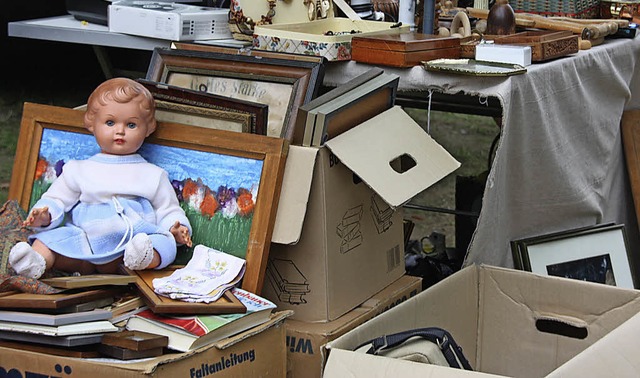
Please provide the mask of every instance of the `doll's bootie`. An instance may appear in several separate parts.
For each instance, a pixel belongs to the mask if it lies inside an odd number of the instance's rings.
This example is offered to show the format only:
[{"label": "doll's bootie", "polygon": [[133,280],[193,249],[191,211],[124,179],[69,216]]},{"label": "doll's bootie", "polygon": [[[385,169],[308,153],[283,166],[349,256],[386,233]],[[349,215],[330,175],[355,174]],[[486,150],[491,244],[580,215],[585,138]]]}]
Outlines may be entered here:
[{"label": "doll's bootie", "polygon": [[134,236],[129,243],[125,246],[124,257],[124,263],[126,267],[132,270],[142,270],[147,268],[152,262],[154,254],[152,242],[149,236],[143,232]]},{"label": "doll's bootie", "polygon": [[16,272],[18,274],[25,277],[37,279],[43,275],[46,269],[46,260],[26,242],[18,242],[10,251],[8,259],[10,265]]}]

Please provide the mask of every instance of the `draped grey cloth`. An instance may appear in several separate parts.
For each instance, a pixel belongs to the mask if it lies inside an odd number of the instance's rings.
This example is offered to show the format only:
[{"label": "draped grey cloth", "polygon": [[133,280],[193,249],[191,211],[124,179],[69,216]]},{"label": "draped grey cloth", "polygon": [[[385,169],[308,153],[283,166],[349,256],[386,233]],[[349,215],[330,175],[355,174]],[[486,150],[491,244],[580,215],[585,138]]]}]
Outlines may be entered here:
[{"label": "draped grey cloth", "polygon": [[[408,69],[384,68],[386,72],[400,75],[399,92],[415,92],[426,99],[431,90],[450,94],[463,93],[473,95],[498,97],[503,109],[502,133],[484,193],[483,203],[477,227],[467,253],[465,264],[479,263],[513,268],[513,260],[509,244],[512,240],[606,222],[625,223],[631,257],[640,261],[638,229],[625,163],[620,130],[620,122],[624,109],[640,109],[640,37],[633,39],[611,39],[602,44],[566,57],[529,66],[525,74],[506,77],[476,77],[428,71],[419,66]],[[372,66],[351,61],[329,63],[324,80],[324,85],[335,86],[366,71]]]}]

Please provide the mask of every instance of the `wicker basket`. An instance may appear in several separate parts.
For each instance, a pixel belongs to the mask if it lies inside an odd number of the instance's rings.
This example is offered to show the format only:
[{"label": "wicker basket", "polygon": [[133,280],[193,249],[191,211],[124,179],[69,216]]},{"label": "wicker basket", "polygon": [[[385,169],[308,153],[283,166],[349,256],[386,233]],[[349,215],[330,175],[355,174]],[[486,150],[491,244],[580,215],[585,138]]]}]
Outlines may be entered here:
[{"label": "wicker basket", "polygon": [[538,14],[549,16],[560,16],[576,18],[600,18],[600,0],[511,0],[510,3],[515,12],[522,12]]}]

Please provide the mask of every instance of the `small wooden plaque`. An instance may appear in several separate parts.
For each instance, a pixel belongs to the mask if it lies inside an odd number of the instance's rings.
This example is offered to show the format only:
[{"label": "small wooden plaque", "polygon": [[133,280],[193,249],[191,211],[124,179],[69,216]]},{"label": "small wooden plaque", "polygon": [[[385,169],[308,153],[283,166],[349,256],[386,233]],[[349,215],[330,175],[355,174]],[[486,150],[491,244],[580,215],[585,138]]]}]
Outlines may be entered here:
[{"label": "small wooden plaque", "polygon": [[176,300],[156,294],[153,288],[153,279],[168,276],[181,266],[171,266],[160,270],[146,270],[134,271],[122,266],[122,269],[131,275],[136,277],[136,285],[140,291],[145,302],[154,313],[161,314],[213,314],[242,313],[246,313],[246,307],[232,294],[230,290],[225,291],[222,297],[216,301],[211,303],[193,303]]},{"label": "small wooden plaque", "polygon": [[89,290],[73,291],[56,294],[35,294],[16,292],[10,292],[0,293],[0,308],[25,309],[59,309],[106,298],[112,298],[122,290],[115,286],[114,288]]},{"label": "small wooden plaque", "polygon": [[38,344],[32,343],[16,342],[4,340],[0,340],[0,347],[8,348],[14,350],[19,350],[35,352],[50,355],[70,357],[81,358],[96,358],[101,356],[97,349],[97,344],[80,346],[78,347],[60,347]]},{"label": "small wooden plaque", "polygon": [[161,356],[164,350],[162,347],[138,351],[128,349],[115,346],[108,345],[102,344],[98,344],[97,350],[102,354],[114,358],[122,360],[127,360]]},{"label": "small wooden plaque", "polygon": [[102,344],[112,346],[118,347],[135,351],[140,351],[158,348],[162,348],[168,346],[168,337],[140,331],[120,331],[122,332],[106,333],[102,339]]},{"label": "small wooden plaque", "polygon": [[105,274],[90,274],[92,275],[79,276],[57,277],[45,279],[41,279],[40,281],[53,287],[69,289],[113,285],[127,285],[136,281],[135,277],[127,275]]}]

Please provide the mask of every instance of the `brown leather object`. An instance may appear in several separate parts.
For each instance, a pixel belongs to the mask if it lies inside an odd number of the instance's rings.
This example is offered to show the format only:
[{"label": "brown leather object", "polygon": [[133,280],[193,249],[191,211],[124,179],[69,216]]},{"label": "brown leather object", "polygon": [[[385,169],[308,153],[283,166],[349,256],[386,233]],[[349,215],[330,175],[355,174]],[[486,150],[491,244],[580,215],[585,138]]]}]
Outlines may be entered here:
[{"label": "brown leather object", "polygon": [[399,4],[398,0],[372,0],[373,8],[374,6],[374,11],[381,12],[385,13],[385,21],[394,22],[398,21],[399,13]]}]

